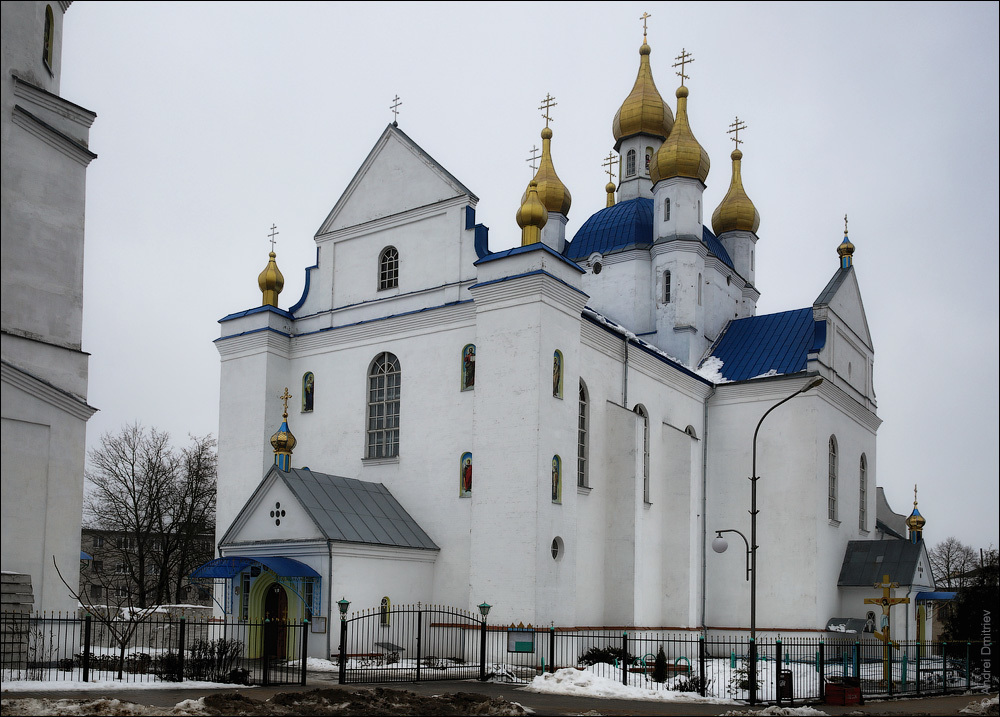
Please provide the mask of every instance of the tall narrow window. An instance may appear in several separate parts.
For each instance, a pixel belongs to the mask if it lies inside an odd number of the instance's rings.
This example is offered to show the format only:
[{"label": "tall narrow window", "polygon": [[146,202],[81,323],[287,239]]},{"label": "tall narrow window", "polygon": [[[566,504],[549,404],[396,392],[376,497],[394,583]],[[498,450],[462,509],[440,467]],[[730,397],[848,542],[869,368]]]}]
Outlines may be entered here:
[{"label": "tall narrow window", "polygon": [[835,437],[831,436],[829,442],[828,467],[828,519],[837,521],[838,464],[837,445]]},{"label": "tall narrow window", "polygon": [[627,152],[626,159],[626,176],[629,177],[634,176],[636,172],[636,154],[635,150],[631,149]]},{"label": "tall narrow window", "polygon": [[560,456],[556,455],[552,459],[551,465],[552,499],[552,503],[562,503],[562,475],[561,460]]},{"label": "tall narrow window", "polygon": [[553,396],[559,398],[563,398],[563,356],[560,351],[556,350],[553,355],[553,371],[552,375],[553,387]]},{"label": "tall narrow window", "polygon": [[670,221],[671,215],[671,201],[669,197],[664,199],[664,221]]},{"label": "tall narrow window", "polygon": [[250,575],[246,573],[242,573],[241,576],[240,596],[241,614],[241,619],[247,620],[249,616],[250,594]]},{"label": "tall narrow window", "polygon": [[401,377],[400,365],[397,358],[391,353],[382,353],[372,362],[368,376],[367,458],[396,457],[399,453],[399,432]]},{"label": "tall narrow window", "polygon": [[633,411],[642,418],[643,424],[643,441],[642,445],[643,455],[642,475],[643,483],[643,498],[645,503],[650,503],[650,458],[649,435],[649,421],[648,412],[641,404],[637,404]]},{"label": "tall narrow window", "polygon": [[315,380],[313,372],[307,372],[303,375],[302,382],[302,412],[310,412],[313,410],[314,402]]},{"label": "tall narrow window", "polygon": [[865,454],[860,457],[859,476],[859,528],[863,531],[867,531],[867,460]]},{"label": "tall narrow window", "polygon": [[644,171],[647,176],[650,170],[650,166],[652,155],[652,147],[647,147],[645,151],[645,158]]},{"label": "tall narrow window", "polygon": [[670,303],[671,299],[671,273],[669,270],[664,272],[664,304]]},{"label": "tall narrow window", "polygon": [[54,33],[55,33],[53,12],[51,6],[47,4],[45,12],[45,19],[43,41],[43,60],[47,68],[51,71],[53,62]]},{"label": "tall narrow window", "polygon": [[578,433],[578,460],[577,481],[578,487],[588,487],[588,481],[588,417],[588,396],[585,384],[581,378],[579,386]]},{"label": "tall narrow window", "polygon": [[399,271],[399,253],[394,247],[390,246],[382,250],[379,259],[379,279],[378,286],[379,290],[389,289],[398,287]]},{"label": "tall narrow window", "polygon": [[699,272],[697,282],[698,280],[697,289],[697,303],[699,306],[702,305],[702,274]]}]

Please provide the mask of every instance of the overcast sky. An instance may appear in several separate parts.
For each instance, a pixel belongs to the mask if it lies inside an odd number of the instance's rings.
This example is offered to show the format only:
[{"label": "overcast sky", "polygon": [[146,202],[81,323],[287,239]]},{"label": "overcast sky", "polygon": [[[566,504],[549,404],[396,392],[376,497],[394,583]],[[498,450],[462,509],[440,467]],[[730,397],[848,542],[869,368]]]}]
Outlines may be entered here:
[{"label": "overcast sky", "polygon": [[276,223],[278,263],[286,279],[279,306],[291,307],[302,294],[305,267],[315,263],[314,234],[392,117],[389,106],[399,94],[399,127],[478,196],[477,220],[489,225],[491,250],[520,243],[514,216],[531,171],[526,160],[544,125],[537,108],[547,92],[555,96],[553,153],[556,170],[573,195],[567,236],[605,204],[603,160],[614,145],[610,122],[634,83],[642,37],[641,13],[648,12],[652,70],[660,93],[675,107],[673,59],[685,48],[696,60],[687,67],[691,129],[713,159],[704,201],[711,210],[725,195],[730,177],[728,126],[737,114],[749,127],[742,134],[744,185],[761,216],[757,257],[758,314],[810,306],[839,265],[836,251],[848,213],[857,273],[873,339],[879,417],[877,479],[897,513],[909,513],[916,482],[930,544],[953,535],[977,548],[998,543],[998,3],[329,3],[112,3],[74,2],[66,14],[61,95],[98,113],[90,146],[99,155],[88,171],[84,347],[90,354],[89,402],[100,410],[88,423],[88,444],[132,421],[169,431],[175,439],[218,432],[219,318],[261,304],[257,276],[267,262],[269,228]]}]

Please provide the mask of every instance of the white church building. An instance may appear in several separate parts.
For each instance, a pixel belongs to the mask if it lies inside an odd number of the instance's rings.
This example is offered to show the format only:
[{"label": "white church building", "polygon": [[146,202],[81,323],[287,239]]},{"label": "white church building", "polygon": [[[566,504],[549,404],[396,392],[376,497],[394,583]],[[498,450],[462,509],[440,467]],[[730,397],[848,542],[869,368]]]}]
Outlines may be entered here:
[{"label": "white church building", "polygon": [[[545,124],[541,162],[516,214],[523,241],[516,249],[490,251],[486,227],[475,222],[477,196],[393,123],[386,128],[316,233],[317,263],[307,269],[304,293],[288,308],[278,307],[283,281],[274,252],[259,278],[263,304],[222,318],[217,536],[227,609],[249,619],[279,608],[264,596],[276,581],[288,592],[281,615],[337,618],[338,598],[360,608],[419,601],[474,610],[478,602],[492,603],[491,622],[565,626],[637,626],[701,630],[746,630],[749,623],[745,549],[738,537],[723,555],[710,550],[718,531],[737,529],[749,537],[752,460],[758,472],[757,629],[824,633],[832,618],[865,618],[866,607],[849,581],[863,572],[844,568],[853,544],[893,537],[876,529],[876,435],[879,425],[873,384],[874,352],[848,238],[831,242],[830,280],[811,305],[771,315],[756,314],[755,249],[760,219],[740,180],[741,151],[733,151],[728,193],[716,209],[703,206],[710,163],[687,118],[688,88],[681,83],[674,108],[657,92],[644,37],[635,84],[612,121],[613,147],[620,156],[620,182],[572,238],[565,233],[572,198],[554,170],[553,132]],[[911,589],[916,562],[908,561],[910,574],[891,577]],[[769,408],[800,391],[763,421],[755,444],[754,431]],[[924,559],[923,543],[898,540]]]}]

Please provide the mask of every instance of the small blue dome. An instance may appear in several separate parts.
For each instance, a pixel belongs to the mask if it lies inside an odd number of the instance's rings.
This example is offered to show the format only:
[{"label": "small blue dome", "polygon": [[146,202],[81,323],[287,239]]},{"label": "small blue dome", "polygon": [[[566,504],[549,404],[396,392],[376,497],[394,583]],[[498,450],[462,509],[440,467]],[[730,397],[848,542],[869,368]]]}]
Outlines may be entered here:
[{"label": "small blue dome", "polygon": [[592,215],[577,232],[564,252],[566,257],[573,260],[585,259],[595,252],[603,255],[636,247],[649,247],[653,240],[653,199],[640,197],[619,203],[601,210]]}]

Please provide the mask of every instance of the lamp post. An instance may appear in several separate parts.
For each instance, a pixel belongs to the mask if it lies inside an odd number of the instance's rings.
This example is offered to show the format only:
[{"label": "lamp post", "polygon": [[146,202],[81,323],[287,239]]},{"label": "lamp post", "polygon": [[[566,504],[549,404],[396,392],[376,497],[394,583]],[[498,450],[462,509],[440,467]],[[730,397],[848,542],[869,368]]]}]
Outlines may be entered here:
[{"label": "lamp post", "polygon": [[486,676],[485,668],[486,660],[486,631],[487,617],[492,606],[485,601],[477,606],[482,616],[481,628],[480,653],[480,681],[486,681]]},{"label": "lamp post", "polygon": [[350,602],[343,598],[337,602],[340,615],[340,635],[339,658],[339,671],[338,678],[339,684],[346,684],[346,656],[347,626],[346,617]]},{"label": "lamp post", "polygon": [[753,435],[752,454],[751,497],[751,536],[749,542],[741,532],[730,529],[717,531],[717,536],[713,541],[713,550],[720,553],[726,550],[728,544],[721,534],[725,532],[734,532],[740,535],[747,545],[747,573],[750,584],[750,666],[748,678],[751,705],[756,704],[757,682],[756,610],[757,552],[759,547],[757,543],[757,482],[760,478],[757,474],[757,438],[762,423],[770,413],[780,406],[801,394],[819,386],[823,381],[823,377],[817,377],[800,389],[775,404],[764,413],[758,422]]}]

